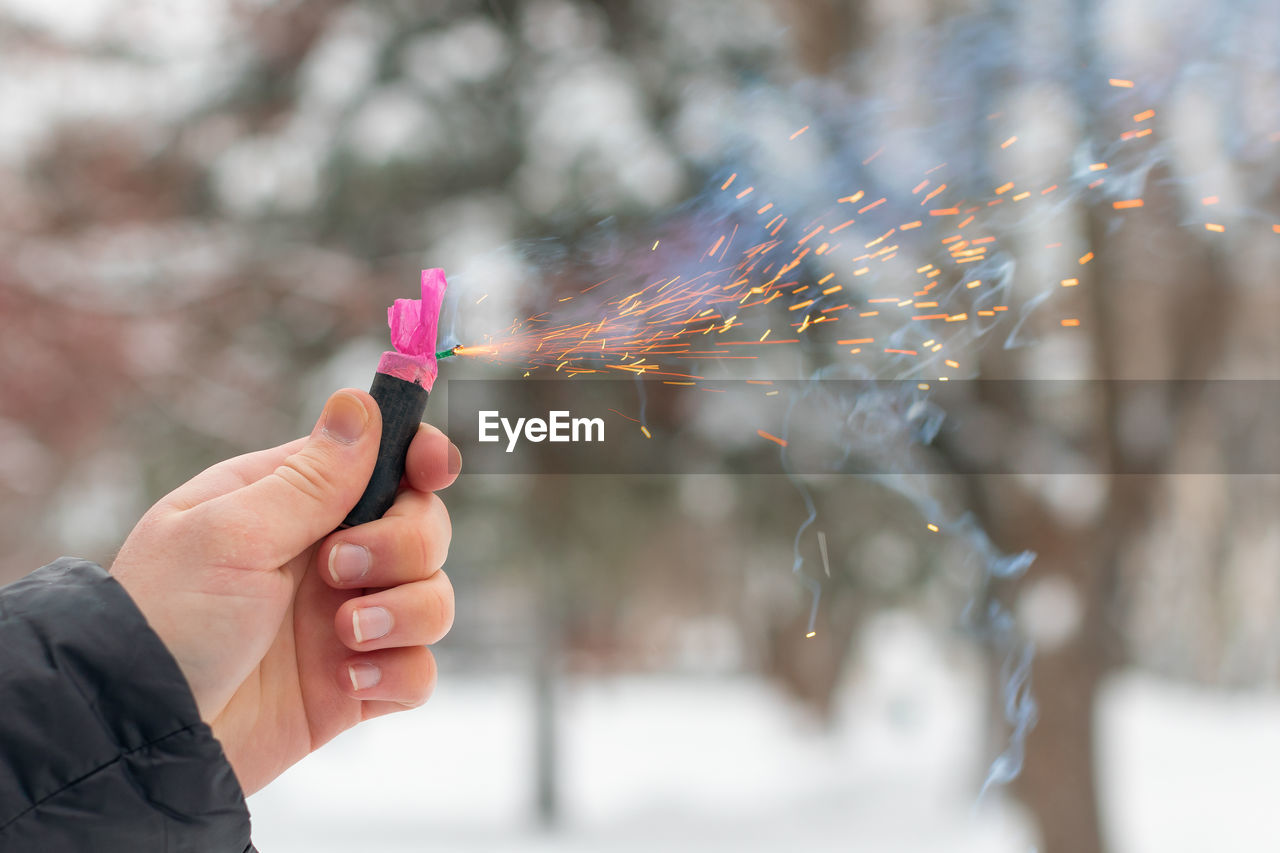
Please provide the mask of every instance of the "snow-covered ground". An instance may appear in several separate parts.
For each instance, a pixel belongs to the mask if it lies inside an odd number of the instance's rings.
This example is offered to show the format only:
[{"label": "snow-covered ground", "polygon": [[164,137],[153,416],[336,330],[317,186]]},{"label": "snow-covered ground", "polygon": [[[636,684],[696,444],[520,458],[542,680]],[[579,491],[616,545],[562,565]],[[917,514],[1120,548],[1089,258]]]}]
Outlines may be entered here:
[{"label": "snow-covered ground", "polygon": [[1102,700],[1100,710],[1100,793],[1107,833],[1120,853],[1198,853],[1202,851],[1280,851],[1280,786],[1276,781],[1280,760],[1280,696],[1274,692],[1231,694],[1164,682],[1147,676],[1131,675],[1112,681]]},{"label": "snow-covered ground", "polygon": [[[533,753],[530,691],[521,678],[443,674],[437,694],[425,709],[366,724],[308,759],[251,800],[257,845],[266,853],[457,851],[746,851],[902,851],[906,853],[1025,853],[1036,846],[1033,831],[1021,810],[995,797],[975,806],[985,754],[977,673],[967,652],[941,646],[906,617],[879,620],[833,731],[822,731],[768,685],[746,678],[633,677],[567,681],[560,706],[562,824],[554,830],[540,830],[532,816]],[[1267,770],[1280,765],[1280,696],[1228,696],[1174,686],[1140,676],[1126,676],[1111,684],[1100,707],[1102,794],[1109,833],[1120,853],[1170,853],[1280,849],[1280,823],[1271,817],[1277,793]]]},{"label": "snow-covered ground", "polygon": [[971,659],[939,648],[908,618],[879,620],[833,731],[823,731],[771,686],[746,677],[631,677],[566,681],[560,699],[562,825],[550,832],[538,829],[532,813],[533,729],[529,683],[516,677],[450,676],[445,663],[437,692],[426,708],[366,724],[310,757],[251,800],[257,845],[266,853],[349,851],[772,851],[1026,851],[1032,847],[1024,820],[994,800],[975,810],[974,798],[984,771],[980,696]]}]

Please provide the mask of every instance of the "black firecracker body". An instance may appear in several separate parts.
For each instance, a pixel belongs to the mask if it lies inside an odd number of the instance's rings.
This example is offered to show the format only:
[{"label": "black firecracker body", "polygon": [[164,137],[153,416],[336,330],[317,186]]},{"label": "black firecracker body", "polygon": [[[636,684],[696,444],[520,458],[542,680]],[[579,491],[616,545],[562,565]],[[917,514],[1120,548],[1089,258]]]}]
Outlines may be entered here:
[{"label": "black firecracker body", "polygon": [[394,502],[404,471],[407,452],[422,419],[430,392],[417,384],[377,372],[369,392],[380,408],[382,420],[381,441],[375,467],[369,483],[359,501],[344,521],[343,527],[350,527],[382,517]]}]

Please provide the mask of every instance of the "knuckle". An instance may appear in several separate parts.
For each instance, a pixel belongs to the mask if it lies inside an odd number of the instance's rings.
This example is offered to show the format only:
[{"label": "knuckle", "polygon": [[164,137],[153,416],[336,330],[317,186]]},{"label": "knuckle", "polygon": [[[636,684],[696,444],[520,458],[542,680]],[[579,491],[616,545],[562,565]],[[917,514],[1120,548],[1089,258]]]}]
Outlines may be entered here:
[{"label": "knuckle", "polygon": [[412,527],[412,557],[416,562],[417,574],[424,579],[430,577],[442,567],[447,559],[451,537],[451,524],[443,504],[436,496],[431,495],[424,510]]},{"label": "knuckle", "polygon": [[413,527],[413,537],[417,574],[423,577],[428,577],[440,567],[436,559],[436,550],[434,542],[427,525],[418,524]]},{"label": "knuckle", "polygon": [[323,501],[332,493],[332,485],[316,459],[304,452],[293,455],[275,470],[274,474],[282,479],[306,497],[317,502]]},{"label": "knuckle", "polygon": [[431,605],[434,611],[432,615],[431,642],[437,642],[445,636],[452,628],[455,616],[455,597],[452,585],[445,573],[440,572],[431,599]]}]

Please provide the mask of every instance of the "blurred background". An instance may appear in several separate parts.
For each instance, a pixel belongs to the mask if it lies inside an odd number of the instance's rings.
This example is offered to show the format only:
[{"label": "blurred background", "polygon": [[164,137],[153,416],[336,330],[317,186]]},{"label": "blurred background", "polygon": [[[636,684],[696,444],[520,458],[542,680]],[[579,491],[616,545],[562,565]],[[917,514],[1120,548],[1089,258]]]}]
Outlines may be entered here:
[{"label": "blurred background", "polygon": [[[412,292],[423,265],[451,272],[450,341],[495,331],[583,287],[575,256],[607,268],[612,245],[702,231],[700,200],[740,163],[783,178],[796,156],[769,147],[802,125],[858,137],[860,153],[887,147],[953,162],[953,183],[983,195],[1007,172],[1074,175],[1103,157],[1139,107],[1153,107],[1156,133],[1118,178],[1117,198],[1146,195],[1142,216],[1118,224],[1110,198],[1063,193],[1050,232],[1012,241],[1011,301],[1032,303],[1056,282],[1039,246],[1058,239],[1075,255],[1096,252],[1069,304],[1079,329],[1028,312],[1024,338],[972,343],[967,374],[1003,378],[1278,379],[1280,235],[1280,6],[1205,0],[988,0],[438,0],[187,0],[0,0],[0,581],[8,582],[66,552],[107,563],[149,503],[213,462],[306,433],[333,388],[366,385],[386,338],[384,306]],[[441,684],[427,708],[364,725],[300,764],[250,802],[261,850],[841,850],[1123,852],[1280,849],[1272,768],[1280,764],[1280,476],[1019,474],[1017,453],[1083,451],[1113,470],[1182,471],[1182,458],[1228,459],[1233,451],[1199,428],[1209,403],[1177,384],[1135,406],[1102,386],[1090,412],[1059,412],[1063,446],[1018,448],[1017,438],[1053,401],[995,396],[954,414],[1011,457],[1003,474],[946,476],[966,447],[931,447],[927,502],[909,485],[861,478],[465,476],[449,492],[458,621],[438,650]],[[815,637],[806,638],[811,598],[790,569],[810,501],[828,547]],[[981,537],[929,533],[922,505],[957,506]],[[780,352],[759,368],[792,378],[822,369],[821,354]],[[445,378],[519,378],[517,369],[446,362]],[[1022,577],[993,577],[990,555],[1037,553]],[[1032,642],[1032,678],[1005,708],[1010,671]],[[1014,166],[993,166],[990,153],[1011,133],[1022,136]],[[838,173],[854,148],[802,155]],[[973,610],[1004,616],[1005,634],[974,629]],[[978,796],[999,755],[997,776],[1020,775]],[[1136,81],[1135,92],[1115,94],[1110,77]],[[1161,433],[1159,456],[1142,438]]]}]

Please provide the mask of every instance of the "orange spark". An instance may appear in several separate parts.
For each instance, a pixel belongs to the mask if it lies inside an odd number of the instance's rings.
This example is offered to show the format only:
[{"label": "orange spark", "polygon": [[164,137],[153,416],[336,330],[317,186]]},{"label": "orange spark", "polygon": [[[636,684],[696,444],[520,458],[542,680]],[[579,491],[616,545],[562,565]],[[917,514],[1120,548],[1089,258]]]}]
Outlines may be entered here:
[{"label": "orange spark", "polygon": [[789,139],[793,141],[809,129],[809,125],[805,125],[805,126],[797,130],[790,135]]},{"label": "orange spark", "polygon": [[1008,139],[1001,143],[1001,148],[1006,149],[1017,141],[1018,137],[1016,135],[1008,138]]},{"label": "orange spark", "polygon": [[1209,196],[1202,198],[1202,204],[1207,206],[1212,205],[1218,204],[1220,200],[1218,196]]},{"label": "orange spark", "polygon": [[1107,81],[1112,87],[1123,88],[1133,88],[1134,85],[1133,81],[1115,78],[1111,78]]},{"label": "orange spark", "polygon": [[1205,229],[1214,232],[1221,233],[1225,231],[1225,226],[1220,224],[1214,223],[1205,223]]},{"label": "orange spark", "polygon": [[1061,320],[1061,326],[1066,327],[1078,327],[1080,323],[1079,319],[1075,318],[1066,318]]},{"label": "orange spark", "polygon": [[750,186],[738,193],[736,196],[737,199],[741,199],[750,194],[754,190],[754,186]]},{"label": "orange spark", "polygon": [[1118,210],[1123,209],[1127,209],[1140,208],[1144,206],[1144,200],[1140,198],[1113,202],[1113,208]]},{"label": "orange spark", "polygon": [[722,184],[721,189],[722,191],[727,190],[737,177],[737,172],[731,174],[727,180]]},{"label": "orange spark", "polygon": [[1150,119],[1155,116],[1155,111],[1152,109],[1149,109],[1133,115],[1133,122],[1142,122]]},{"label": "orange spark", "polygon": [[1094,257],[1094,252],[1089,252],[1082,256],[1078,260],[1078,264],[1083,265],[1089,263]]},{"label": "orange spark", "polygon": [[896,231],[896,228],[891,228],[885,233],[865,244],[865,248],[870,248],[882,242]]},{"label": "orange spark", "polygon": [[824,226],[819,225],[810,231],[797,241],[797,246],[801,246],[814,236],[824,230]]},{"label": "orange spark", "polygon": [[780,438],[762,430],[757,429],[757,433],[760,437],[773,442],[784,448],[788,446],[788,442],[784,439]]}]

